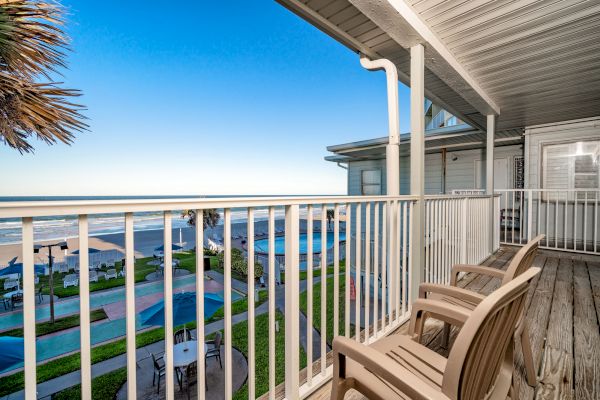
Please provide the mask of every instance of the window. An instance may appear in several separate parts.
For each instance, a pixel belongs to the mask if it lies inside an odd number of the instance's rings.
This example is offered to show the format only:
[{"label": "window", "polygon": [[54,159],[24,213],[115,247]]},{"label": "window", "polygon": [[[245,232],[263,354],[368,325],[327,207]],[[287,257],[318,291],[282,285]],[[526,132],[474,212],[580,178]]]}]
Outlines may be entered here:
[{"label": "window", "polygon": [[[600,188],[600,141],[582,141],[566,144],[548,145],[544,146],[543,151],[542,173],[543,179],[542,186],[546,189],[571,189],[594,190]],[[580,192],[577,199],[585,199],[585,192]],[[556,195],[551,195],[552,199],[557,200]],[[559,199],[565,199],[564,193]]]},{"label": "window", "polygon": [[365,170],[361,171],[361,191],[362,195],[381,195],[381,170]]}]

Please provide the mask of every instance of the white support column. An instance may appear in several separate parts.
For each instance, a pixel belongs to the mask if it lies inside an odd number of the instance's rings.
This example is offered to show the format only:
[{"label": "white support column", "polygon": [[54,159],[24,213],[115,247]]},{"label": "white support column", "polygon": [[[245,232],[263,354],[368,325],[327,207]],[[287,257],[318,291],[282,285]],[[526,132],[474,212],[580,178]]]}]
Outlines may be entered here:
[{"label": "white support column", "polygon": [[388,116],[389,124],[388,143],[386,147],[386,178],[387,194],[396,196],[400,194],[399,175],[399,116],[398,93],[398,73],[395,64],[386,59],[370,60],[365,56],[361,54],[360,62],[363,67],[369,70],[385,70],[386,74],[388,105]]},{"label": "white support column", "polygon": [[410,48],[411,59],[410,78],[411,139],[410,157],[411,167],[410,171],[411,179],[411,194],[420,197],[412,209],[414,214],[410,242],[410,274],[412,278],[410,283],[411,287],[410,292],[413,296],[418,296],[418,287],[424,277],[424,263],[425,257],[423,235],[425,222],[424,207],[424,164],[425,152],[424,129],[424,48],[420,43]]},{"label": "white support column", "polygon": [[29,217],[22,218],[22,248],[23,270],[23,327],[24,349],[24,398],[27,400],[37,399],[36,351],[36,325],[35,308],[34,257],[34,242],[33,219]]},{"label": "white support column", "polygon": [[[285,398],[290,400],[299,399],[299,388],[300,384],[299,377],[300,364],[299,359],[299,336],[300,332],[299,321],[299,205],[290,205],[285,207],[285,264],[286,268],[285,297],[285,351],[286,355],[285,368]],[[325,207],[322,212],[326,212]]]},{"label": "white support column", "polygon": [[489,204],[489,213],[490,229],[491,231],[489,237],[489,253],[492,254],[494,245],[493,241],[494,235],[494,229],[495,225],[494,220],[494,204],[493,200],[494,188],[494,149],[495,127],[495,115],[487,115],[487,133],[486,156],[486,194],[491,196]]},{"label": "white support column", "polygon": [[80,278],[79,282],[80,288],[80,331],[81,393],[84,399],[92,397],[92,391],[91,382],[92,378],[91,371],[91,338],[90,315],[89,269],[88,238],[88,233],[89,227],[87,215],[79,215],[78,219],[79,233],[79,252]]}]

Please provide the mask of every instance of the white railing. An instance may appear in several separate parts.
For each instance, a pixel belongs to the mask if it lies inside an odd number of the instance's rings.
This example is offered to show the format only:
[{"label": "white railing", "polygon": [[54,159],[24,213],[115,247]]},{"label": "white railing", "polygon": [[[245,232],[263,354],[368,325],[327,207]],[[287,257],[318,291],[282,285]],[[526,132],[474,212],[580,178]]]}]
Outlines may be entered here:
[{"label": "white railing", "polygon": [[[248,378],[248,399],[265,394],[257,391],[256,372],[258,368],[268,368],[268,397],[274,399],[277,385],[283,382],[285,397],[289,399],[304,398],[330,379],[332,371],[326,357],[331,344],[328,338],[342,333],[366,344],[377,340],[407,320],[410,307],[410,284],[413,274],[409,252],[413,219],[412,212],[417,197],[405,196],[334,197],[208,199],[77,201],[45,202],[0,202],[0,218],[20,218],[22,222],[24,348],[25,398],[36,399],[36,312],[34,276],[34,219],[72,215],[78,216],[80,281],[81,389],[83,399],[91,397],[90,289],[87,276],[90,263],[88,255],[88,214],[124,214],[125,288],[127,371],[127,392],[129,398],[136,398],[138,392],[136,372],[136,310],[134,258],[134,214],[140,212],[158,212],[163,214],[165,327],[165,354],[166,372],[166,398],[173,399],[175,387],[173,340],[173,284],[171,243],[173,211],[185,209],[197,210],[197,221],[202,221],[203,210],[216,209],[222,214],[224,259],[224,397],[228,399],[233,395],[232,376],[236,368],[233,364],[232,279],[232,209],[238,215],[244,210],[247,229],[248,272],[254,270],[254,238],[255,214],[268,215],[268,262],[264,264],[268,278],[268,332],[256,332],[254,290],[248,290]],[[276,219],[281,219],[282,211],[285,222],[285,260],[284,310],[278,311],[276,299],[275,262]],[[306,293],[308,306],[306,312],[306,335],[301,335],[300,314],[300,221],[305,219],[306,223],[307,256]],[[203,257],[196,257],[197,338],[204,339],[204,270]],[[327,226],[327,209],[334,209],[333,231],[322,230],[320,260],[313,257],[314,218],[319,218],[321,226]],[[256,336],[268,337],[268,365],[257,365]],[[278,334],[285,335],[285,361],[283,378],[277,374],[277,354],[282,352],[276,346]],[[327,278],[329,265],[332,265],[333,299],[332,315],[328,315],[327,296],[315,294],[314,285],[319,284],[321,294],[326,293],[331,285]],[[204,362],[198,362],[197,397],[202,400],[206,396]],[[205,243],[202,223],[195,227],[196,249],[201,249]],[[320,346],[319,356],[313,353],[314,324],[319,324]],[[301,351],[302,346],[306,354],[307,375],[305,380],[300,381]],[[277,319],[280,311],[284,314],[285,329],[279,334]],[[314,320],[313,305],[316,301],[320,307],[321,321]],[[204,360],[204,345],[197,347],[197,360]],[[250,273],[246,284],[254,289],[254,277]],[[339,245],[342,231],[347,239],[345,245]],[[317,267],[321,272],[320,283],[314,276]],[[346,269],[341,273],[341,259],[346,259]],[[327,239],[333,234],[333,246]],[[328,323],[333,317],[333,325],[328,329]],[[301,343],[301,337],[307,337],[306,343]]]},{"label": "white railing", "polygon": [[541,247],[551,249],[581,253],[600,254],[600,246],[599,229],[600,219],[598,207],[600,200],[600,189],[589,190],[579,189],[574,190],[558,189],[514,189],[512,190],[497,190],[496,193],[500,195],[500,240],[503,244],[522,245],[532,238],[540,234],[544,234],[545,238],[541,243]]},{"label": "white railing", "polygon": [[425,207],[425,281],[433,283],[449,284],[450,278],[450,271],[452,266],[459,263],[478,264],[485,260],[491,253],[497,250],[499,246],[498,237],[495,233],[498,227],[495,222],[497,218],[490,218],[490,207],[494,206],[494,215],[498,216],[499,202],[499,197],[494,197],[493,204],[488,196],[426,196]]}]

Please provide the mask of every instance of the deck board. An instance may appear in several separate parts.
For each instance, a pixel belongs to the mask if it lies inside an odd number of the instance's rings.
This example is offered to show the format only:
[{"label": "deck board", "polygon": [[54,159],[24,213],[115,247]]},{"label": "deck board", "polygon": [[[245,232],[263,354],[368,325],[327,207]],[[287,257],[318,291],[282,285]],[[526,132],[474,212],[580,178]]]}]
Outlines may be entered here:
[{"label": "deck board", "polygon": [[[533,264],[543,268],[542,273],[533,281],[526,305],[535,362],[539,371],[538,383],[535,389],[526,384],[519,344],[516,349],[515,364],[515,389],[519,399],[527,400],[532,399],[546,400],[551,399],[600,399],[600,327],[600,257],[544,250],[539,252]],[[498,286],[493,280],[477,277],[468,274],[459,281],[458,286],[488,294]],[[441,348],[441,324],[435,322],[427,323],[424,334],[428,347],[446,356],[448,351]],[[518,247],[503,247],[498,253],[484,264],[505,270]],[[331,385],[327,384],[312,395],[311,399],[328,399]],[[346,399],[357,400],[365,398],[357,392],[348,392]],[[451,344],[458,330],[452,329]],[[404,325],[400,330],[406,330]]]},{"label": "deck board", "polygon": [[587,264],[580,260],[576,260],[573,265],[574,285],[574,316],[573,321],[574,327],[575,393],[575,399],[600,399],[600,336],[596,311],[592,294]]}]

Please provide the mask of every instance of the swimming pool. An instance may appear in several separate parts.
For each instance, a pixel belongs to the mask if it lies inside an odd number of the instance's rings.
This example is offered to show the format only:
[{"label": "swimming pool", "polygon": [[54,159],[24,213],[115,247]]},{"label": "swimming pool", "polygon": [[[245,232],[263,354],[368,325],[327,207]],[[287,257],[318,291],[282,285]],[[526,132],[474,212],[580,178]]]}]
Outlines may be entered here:
[{"label": "swimming pool", "polygon": [[[275,255],[285,255],[285,236],[277,236],[275,239]],[[268,254],[268,238],[266,239],[262,239],[256,240],[254,245],[256,253],[263,253]],[[321,253],[321,232],[313,232],[313,254]],[[300,254],[307,254],[308,250],[307,241],[308,237],[306,233],[299,234],[300,245]],[[333,232],[327,232],[327,249],[333,248],[334,244],[334,236]],[[345,241],[345,233],[340,232],[339,238],[340,243]]]}]

